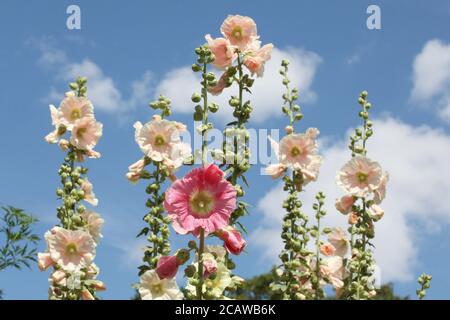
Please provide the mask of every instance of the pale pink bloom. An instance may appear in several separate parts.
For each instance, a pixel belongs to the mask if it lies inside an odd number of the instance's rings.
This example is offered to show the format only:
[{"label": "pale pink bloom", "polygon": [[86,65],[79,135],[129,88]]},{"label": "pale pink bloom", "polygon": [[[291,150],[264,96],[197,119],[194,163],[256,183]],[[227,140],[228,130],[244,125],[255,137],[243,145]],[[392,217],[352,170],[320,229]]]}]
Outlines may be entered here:
[{"label": "pale pink bloom", "polygon": [[95,194],[93,191],[93,185],[88,181],[90,180],[86,179],[82,182],[81,187],[81,188],[84,193],[84,200],[94,206],[97,206],[98,204],[98,200],[95,196]]},{"label": "pale pink bloom", "polygon": [[98,291],[104,291],[106,290],[106,286],[104,282],[97,280],[93,280],[91,284],[94,289]]},{"label": "pale pink bloom", "polygon": [[102,237],[103,237],[101,233],[101,229],[104,223],[104,221],[98,213],[89,210],[85,210],[81,215],[84,220],[87,224],[87,229],[89,233],[92,237],[97,244]]},{"label": "pale pink bloom", "polygon": [[91,263],[87,268],[86,275],[87,279],[95,279],[98,274],[99,274],[100,270],[98,266],[94,263]]},{"label": "pale pink bloom", "polygon": [[38,253],[38,266],[41,271],[44,271],[49,268],[49,267],[54,265],[54,262],[52,258],[51,257],[50,253],[46,252],[44,253]]},{"label": "pale pink bloom", "polygon": [[102,135],[102,124],[98,122],[93,118],[86,117],[76,121],[73,126],[71,139],[70,141],[72,145],[78,149],[83,150],[92,150],[98,142],[99,139]]},{"label": "pale pink bloom", "polygon": [[269,175],[274,179],[281,177],[285,172],[286,172],[287,168],[284,164],[276,163],[278,164],[272,164],[265,168],[265,172]]},{"label": "pale pink bloom", "polygon": [[237,46],[240,50],[244,51],[251,45],[253,41],[257,39],[257,28],[255,22],[250,17],[246,17],[238,15],[229,15],[223,23],[221,27],[221,32],[225,38],[229,40],[232,45]]},{"label": "pale pink bloom", "polygon": [[83,300],[95,300],[95,298],[92,294],[88,289],[84,288],[81,292],[81,296]]},{"label": "pale pink bloom", "polygon": [[142,160],[139,160],[128,167],[129,172],[126,174],[127,178],[130,182],[135,183],[140,179],[142,171],[143,171],[145,167],[145,163],[144,159],[140,159]]},{"label": "pale pink bloom", "polygon": [[335,289],[341,289],[344,284],[343,280],[344,280],[346,276],[346,272],[344,267],[343,258],[339,256],[335,256],[327,258],[324,262],[320,267],[320,271],[323,277],[329,280],[332,285]]},{"label": "pale pink bloom", "polygon": [[59,227],[55,227],[45,233],[45,239],[47,240],[49,252],[52,259],[55,262],[65,270],[71,272],[87,266],[91,263],[95,256],[95,242],[89,233],[81,230],[69,230]]},{"label": "pale pink bloom", "polygon": [[59,139],[66,131],[67,127],[62,122],[60,118],[58,109],[54,106],[53,105],[49,105],[52,124],[55,128],[55,130],[47,135],[44,139],[49,143],[57,143]]},{"label": "pale pink bloom", "polygon": [[158,275],[155,270],[148,270],[141,276],[138,290],[142,300],[179,300],[183,299],[183,295],[179,289],[177,284],[175,278],[160,279]]},{"label": "pale pink bloom", "polygon": [[354,197],[351,195],[345,195],[339,199],[336,200],[335,206],[337,210],[343,214],[348,214],[352,209],[352,207],[355,201]]},{"label": "pale pink bloom", "polygon": [[68,150],[70,144],[68,140],[64,139],[60,139],[59,142],[59,147],[64,151]]},{"label": "pale pink bloom", "polygon": [[358,215],[354,212],[350,213],[350,214],[348,218],[348,223],[353,225],[357,223],[359,219]]},{"label": "pale pink bloom", "polygon": [[203,258],[204,273],[203,276],[204,278],[208,278],[211,274],[216,272],[218,267],[217,262],[213,255],[210,253],[204,253],[202,258]]},{"label": "pale pink bloom", "polygon": [[337,228],[333,228],[331,232],[328,235],[328,240],[335,248],[335,255],[341,256],[341,257],[345,256],[348,250],[349,244],[346,233],[345,231],[338,227]]},{"label": "pale pink bloom", "polygon": [[173,144],[170,153],[167,157],[164,157],[163,164],[168,168],[169,174],[173,175],[176,170],[192,157],[191,146],[188,144],[181,141]]},{"label": "pale pink bloom", "polygon": [[337,175],[337,184],[343,188],[347,192],[358,197],[364,197],[378,188],[381,182],[382,172],[381,166],[376,162],[362,156],[358,156],[353,158],[343,166]]},{"label": "pale pink bloom", "polygon": [[328,256],[333,256],[336,250],[334,246],[330,243],[325,243],[320,246],[320,251],[323,255]]},{"label": "pale pink bloom", "polygon": [[384,215],[384,210],[379,206],[375,204],[372,204],[369,209],[369,214],[371,218],[375,221],[379,221]]},{"label": "pale pink bloom", "polygon": [[306,135],[307,135],[312,139],[316,139],[317,137],[320,133],[320,131],[316,128],[308,128],[306,131]]},{"label": "pale pink bloom", "polygon": [[233,60],[236,58],[236,54],[229,40],[224,38],[219,38],[213,39],[208,33],[205,37],[209,48],[214,55],[214,60],[213,65],[220,69],[224,69],[232,64]]},{"label": "pale pink bloom", "polygon": [[166,158],[170,158],[172,151],[174,145],[180,142],[179,129],[179,125],[177,125],[173,122],[163,119],[158,118],[154,118],[143,126],[139,121],[134,124],[135,132],[135,139],[144,154],[153,160],[158,162],[162,161]]},{"label": "pale pink bloom", "polygon": [[226,227],[220,230],[219,229],[218,236],[219,238],[224,241],[224,245],[228,252],[229,252],[235,255],[239,255],[244,249],[246,245],[246,241],[242,238],[242,236],[238,230],[233,227],[229,226],[226,226]]},{"label": "pale pink bloom", "polygon": [[174,278],[178,270],[179,265],[180,265],[176,255],[172,256],[161,256],[158,260],[156,269],[156,273],[157,273],[160,279],[173,278]]},{"label": "pale pink bloom", "polygon": [[76,121],[83,118],[94,118],[93,107],[91,103],[87,98],[83,97],[79,97],[74,95],[71,95],[64,98],[60,105],[59,112],[60,121],[71,131]]},{"label": "pale pink bloom", "polygon": [[388,172],[384,172],[381,178],[380,184],[378,186],[374,191],[374,199],[373,199],[376,204],[380,204],[384,199],[386,194],[386,187],[389,180],[389,176]]},{"label": "pale pink bloom", "polygon": [[204,229],[205,235],[218,230],[227,225],[231,214],[236,206],[236,190],[228,181],[223,178],[224,173],[215,165],[212,164],[205,167],[194,169],[183,178],[175,181],[170,188],[166,191],[164,205],[172,222],[175,231],[180,234],[192,233],[197,237],[201,229]]},{"label": "pale pink bloom", "polygon": [[256,74],[258,77],[262,77],[264,72],[265,63],[271,58],[271,53],[273,48],[273,44],[266,44],[261,48],[256,51],[249,54],[245,56],[244,60],[244,64],[249,70],[252,74]]},{"label": "pale pink bloom", "polygon": [[54,283],[55,283],[59,285],[65,286],[66,284],[66,280],[67,276],[65,272],[61,270],[57,270],[52,273],[51,277]]}]

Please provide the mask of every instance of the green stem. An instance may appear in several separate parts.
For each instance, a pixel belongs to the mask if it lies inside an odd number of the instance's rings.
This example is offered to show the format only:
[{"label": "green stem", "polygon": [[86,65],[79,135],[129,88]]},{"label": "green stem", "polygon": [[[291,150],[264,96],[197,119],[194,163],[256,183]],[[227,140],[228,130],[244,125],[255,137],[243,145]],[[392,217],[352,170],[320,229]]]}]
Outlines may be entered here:
[{"label": "green stem", "polygon": [[202,300],[203,279],[203,257],[204,247],[205,237],[204,230],[202,227],[200,230],[199,248],[198,251],[198,277],[199,279],[197,287],[197,298],[198,300]]}]

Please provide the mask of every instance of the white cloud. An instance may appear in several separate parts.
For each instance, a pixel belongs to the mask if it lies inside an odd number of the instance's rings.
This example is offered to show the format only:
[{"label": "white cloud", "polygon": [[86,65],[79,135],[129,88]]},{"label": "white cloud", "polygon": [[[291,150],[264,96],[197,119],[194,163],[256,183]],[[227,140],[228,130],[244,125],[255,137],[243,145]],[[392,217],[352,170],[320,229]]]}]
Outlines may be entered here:
[{"label": "white cloud", "polygon": [[413,65],[413,88],[410,96],[415,100],[424,104],[436,104],[439,115],[445,121],[450,122],[450,44],[447,44],[437,39],[434,39],[427,42],[420,53],[415,58]]},{"label": "white cloud", "polygon": [[[43,68],[54,70],[56,75],[55,80],[62,80],[67,89],[66,83],[72,81],[79,76],[86,76],[88,79],[88,96],[93,103],[96,109],[112,113],[117,113],[123,116],[123,113],[130,111],[140,105],[146,105],[152,97],[153,91],[152,81],[153,77],[151,71],[145,71],[141,79],[132,82],[130,95],[125,99],[123,94],[118,88],[113,78],[105,74],[101,67],[90,59],[86,58],[80,62],[76,62],[70,61],[65,52],[55,47],[47,38],[39,40],[35,39],[30,39],[27,43],[38,49],[40,53],[38,62]],[[57,91],[53,86],[44,101],[55,103],[63,97],[63,92]]]},{"label": "white cloud", "polygon": [[[450,154],[441,151],[450,149],[450,136],[439,130],[424,126],[414,127],[392,118],[385,118],[374,121],[375,136],[369,141],[369,157],[378,161],[390,174],[387,197],[382,205],[386,212],[384,218],[376,224],[375,252],[377,261],[381,269],[381,281],[407,281],[415,277],[413,270],[417,266],[418,236],[431,231],[439,230],[442,225],[450,222],[450,203],[445,200],[450,191],[450,166]],[[310,212],[315,193],[321,189],[326,193],[328,214],[325,221],[326,225],[346,226],[346,218],[334,210],[334,200],[344,193],[335,184],[336,171],[350,158],[345,139],[323,147],[324,163],[317,183],[308,185],[306,192],[301,195],[305,211]],[[253,242],[265,252],[264,259],[277,263],[277,256],[282,246],[280,238],[280,222],[284,213],[280,203],[285,197],[280,184],[265,195],[258,203],[258,210],[264,215],[261,225],[251,236]],[[419,220],[421,227],[415,227],[411,220]]]},{"label": "white cloud", "polygon": [[[292,85],[300,88],[300,103],[306,103],[315,102],[317,95],[311,88],[318,67],[323,60],[316,53],[296,48],[280,49],[274,48],[271,60],[265,65],[265,76],[256,80],[252,90],[253,96],[245,95],[243,99],[248,99],[252,100],[253,110],[252,116],[255,122],[262,122],[271,118],[280,116],[280,94],[284,89],[278,72],[282,59],[288,59],[290,62],[289,68]],[[172,104],[174,111],[182,113],[193,113],[193,104],[190,99],[193,93],[200,91],[200,79],[199,75],[192,72],[190,67],[183,67],[169,71],[156,87],[155,95],[163,94],[172,100]],[[217,102],[221,107],[217,118],[226,121],[230,120],[232,111],[228,104],[229,96],[237,94],[235,86],[225,90],[219,97],[211,97],[211,100]]]}]

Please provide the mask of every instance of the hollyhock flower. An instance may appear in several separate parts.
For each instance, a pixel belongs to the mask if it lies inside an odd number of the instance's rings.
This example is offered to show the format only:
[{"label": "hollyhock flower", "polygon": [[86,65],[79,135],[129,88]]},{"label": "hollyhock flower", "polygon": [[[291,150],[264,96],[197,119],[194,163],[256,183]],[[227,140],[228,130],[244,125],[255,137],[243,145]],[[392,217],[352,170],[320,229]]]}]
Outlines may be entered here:
[{"label": "hollyhock flower", "polygon": [[221,28],[221,32],[225,38],[229,40],[231,44],[238,47],[241,51],[245,51],[257,38],[257,28],[255,22],[250,17],[246,17],[238,15],[229,15],[222,24]]},{"label": "hollyhock flower", "polygon": [[81,230],[74,230],[76,231],[69,230],[59,227],[55,227],[45,233],[45,239],[47,240],[49,252],[52,259],[55,262],[65,270],[69,272],[75,271],[83,267],[87,267],[92,261],[95,256],[95,242],[89,233]]},{"label": "hollyhock flower", "polygon": [[59,142],[59,146],[63,152],[64,151],[65,151],[69,149],[69,145],[70,145],[69,141],[65,139],[60,139]]},{"label": "hollyhock flower", "polygon": [[357,223],[359,218],[357,214],[354,212],[350,213],[350,214],[348,218],[348,223],[352,225],[356,224]]},{"label": "hollyhock flower", "polygon": [[46,252],[47,253],[38,253],[38,266],[41,271],[44,271],[49,268],[49,267],[54,265],[54,262],[52,258],[51,257],[50,253]]},{"label": "hollyhock flower", "polygon": [[104,282],[97,280],[91,282],[91,286],[96,290],[99,291],[104,291],[106,290],[106,286]]},{"label": "hollyhock flower", "polygon": [[66,96],[63,100],[60,105],[59,112],[60,121],[66,126],[68,130],[72,130],[72,129],[77,121],[83,118],[94,118],[93,107],[91,103],[87,98],[83,97],[79,97],[71,94]]},{"label": "hollyhock flower", "polygon": [[180,142],[179,130],[173,122],[155,117],[151,121],[143,125],[139,122],[134,123],[135,133],[135,139],[144,154],[153,160],[158,162],[170,157],[172,151],[173,145]]},{"label": "hollyhock flower", "polygon": [[163,163],[168,169],[170,174],[172,174],[192,157],[191,147],[188,143],[178,142],[173,144],[169,156],[164,158]]},{"label": "hollyhock flower", "polygon": [[345,231],[338,227],[337,228],[333,228],[331,232],[328,235],[328,240],[335,248],[335,255],[343,257],[344,256],[345,256],[348,250],[349,244]]},{"label": "hollyhock flower", "polygon": [[53,281],[53,283],[63,286],[66,286],[66,278],[67,276],[65,272],[61,270],[57,270],[53,272],[51,276],[51,280]]},{"label": "hollyhock flower", "polygon": [[192,233],[196,236],[199,236],[200,229],[204,229],[205,235],[218,230],[227,225],[230,216],[236,206],[236,190],[228,181],[223,178],[224,173],[215,165],[212,164],[205,167],[194,169],[183,178],[175,181],[165,194],[164,206],[167,211],[176,232],[180,234]]},{"label": "hollyhock flower", "polygon": [[378,186],[374,192],[374,199],[373,199],[376,204],[380,204],[384,199],[386,194],[386,187],[389,180],[389,176],[388,172],[384,172],[381,178],[380,184]]},{"label": "hollyhock flower", "polygon": [[324,263],[320,267],[320,271],[322,276],[330,281],[330,282],[335,289],[341,289],[344,284],[343,280],[346,278],[346,274],[342,257],[338,256],[334,256],[328,258],[324,260]]},{"label": "hollyhock flower", "polygon": [[224,247],[219,245],[209,245],[205,247],[205,252],[213,254],[216,257],[217,261],[223,261],[226,255],[226,251]]},{"label": "hollyhock flower", "polygon": [[213,279],[209,278],[205,280],[205,284],[211,293],[211,295],[217,299],[221,298],[226,288],[232,284],[232,280],[230,272],[224,263],[218,263],[217,268],[215,272],[215,278]]},{"label": "hollyhock flower", "polygon": [[233,253],[231,254],[239,255],[244,249],[246,245],[246,242],[242,237],[239,231],[236,229],[230,226],[226,226],[226,227],[218,231],[218,237],[222,240],[224,241],[224,245],[228,252]]},{"label": "hollyhock flower", "polygon": [[204,253],[202,259],[203,259],[204,275],[203,273],[204,278],[208,278],[211,274],[216,272],[217,270],[218,265],[216,260],[212,254],[210,253]]},{"label": "hollyhock flower", "polygon": [[168,278],[169,279],[175,277],[176,274],[178,270],[178,268],[180,264],[178,260],[176,255],[172,256],[161,256],[158,261],[156,269],[156,271],[160,279],[164,279]]},{"label": "hollyhock flower", "polygon": [[221,76],[217,82],[218,83],[214,86],[211,86],[207,88],[207,91],[213,95],[216,96],[222,93],[225,88],[227,87],[227,83],[226,83],[228,76],[227,72],[224,72]]},{"label": "hollyhock flower", "polygon": [[376,162],[362,156],[358,156],[353,158],[343,166],[337,175],[337,184],[343,188],[347,192],[358,197],[363,197],[377,189],[381,182],[382,172],[381,166]]},{"label": "hollyhock flower", "polygon": [[379,206],[375,204],[372,204],[369,209],[369,214],[371,218],[375,221],[379,221],[384,215],[384,210]]},{"label": "hollyhock flower", "polygon": [[83,300],[95,300],[95,298],[92,294],[88,289],[84,288],[81,292],[81,296]]},{"label": "hollyhock flower", "polygon": [[274,179],[281,177],[286,171],[288,167],[283,164],[279,163],[277,164],[272,164],[265,168],[265,172],[269,175]]},{"label": "hollyhock flower", "polygon": [[145,167],[145,163],[144,159],[140,159],[142,160],[139,160],[128,167],[129,172],[126,174],[127,178],[130,182],[135,183],[140,179],[142,171],[143,171]]},{"label": "hollyhock flower", "polygon": [[330,243],[325,243],[320,246],[320,251],[323,255],[327,256],[331,256],[335,254],[336,248]]},{"label": "hollyhock flower", "polygon": [[98,142],[99,139],[102,135],[102,124],[98,122],[93,118],[86,117],[76,121],[73,126],[71,139],[70,140],[71,144],[78,149],[85,150],[92,150]]},{"label": "hollyhock flower", "polygon": [[82,182],[81,187],[81,188],[84,193],[84,200],[94,206],[97,206],[98,204],[98,200],[95,196],[95,194],[93,191],[93,185],[88,181],[90,180],[86,179]]},{"label": "hollyhock flower", "polygon": [[233,60],[236,58],[236,54],[229,40],[224,38],[219,38],[213,39],[208,33],[205,37],[209,48],[214,55],[214,60],[213,65],[220,69],[224,69],[232,64]]},{"label": "hollyhock flower", "polygon": [[263,76],[265,63],[271,58],[271,53],[273,48],[273,44],[266,44],[261,48],[256,51],[249,54],[245,56],[243,63],[249,70],[252,74],[256,74],[259,78]]},{"label": "hollyhock flower", "polygon": [[104,223],[104,221],[98,213],[89,210],[85,210],[81,215],[87,224],[87,228],[89,233],[97,244],[102,237],[103,237],[101,233],[101,229]]},{"label": "hollyhock flower", "polygon": [[352,209],[352,207],[355,201],[354,197],[351,195],[346,195],[336,200],[335,206],[337,210],[343,214],[348,214]]},{"label": "hollyhock flower", "polygon": [[160,279],[156,271],[154,270],[148,270],[141,276],[138,290],[142,300],[179,300],[183,299],[183,294],[179,289],[177,284],[175,278],[165,279]]},{"label": "hollyhock flower", "polygon": [[52,124],[55,128],[55,130],[47,135],[44,139],[49,143],[58,143],[59,138],[65,133],[67,129],[66,125],[62,122],[60,118],[58,109],[55,106],[51,105],[49,106],[50,110],[50,113],[52,121]]}]

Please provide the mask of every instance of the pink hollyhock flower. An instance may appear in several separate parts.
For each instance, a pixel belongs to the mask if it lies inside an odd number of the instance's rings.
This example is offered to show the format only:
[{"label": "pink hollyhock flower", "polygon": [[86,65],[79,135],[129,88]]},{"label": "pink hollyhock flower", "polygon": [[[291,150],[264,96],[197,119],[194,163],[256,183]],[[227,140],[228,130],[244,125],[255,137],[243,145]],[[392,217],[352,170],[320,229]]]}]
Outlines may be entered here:
[{"label": "pink hollyhock flower", "polygon": [[77,121],[83,118],[94,118],[93,107],[91,103],[87,98],[83,97],[79,97],[72,94],[66,96],[63,100],[60,105],[60,110],[59,115],[61,123],[62,123],[66,126],[68,130],[72,130],[73,127]]},{"label": "pink hollyhock flower", "polygon": [[216,67],[220,69],[224,69],[232,64],[233,60],[236,58],[236,54],[229,40],[224,38],[219,38],[213,39],[208,33],[205,37],[209,48],[214,55],[215,58],[213,64]]},{"label": "pink hollyhock flower", "polygon": [[178,270],[179,265],[180,265],[176,255],[172,256],[161,256],[158,261],[156,269],[156,271],[160,279],[167,279],[174,278]]},{"label": "pink hollyhock flower", "polygon": [[266,44],[261,48],[256,51],[249,54],[245,56],[244,60],[244,64],[249,70],[252,74],[256,74],[259,78],[263,76],[265,63],[271,58],[271,53],[273,48],[273,44]]},{"label": "pink hollyhock flower", "polygon": [[139,160],[128,167],[129,172],[126,174],[127,178],[130,182],[135,183],[140,179],[142,171],[144,170],[145,166],[145,162],[142,158],[141,160]]},{"label": "pink hollyhock flower", "polygon": [[235,255],[239,255],[244,249],[246,245],[246,242],[242,237],[239,231],[236,229],[230,226],[226,226],[225,228],[221,229],[218,233],[218,237],[222,240],[224,241],[224,245],[228,252],[229,252]]},{"label": "pink hollyhock flower", "polygon": [[203,260],[204,272],[203,276],[204,278],[208,278],[211,274],[216,272],[218,267],[217,262],[213,255],[210,253],[204,253],[203,256]]},{"label": "pink hollyhock flower", "polygon": [[376,162],[362,156],[358,156],[353,158],[343,166],[337,175],[337,184],[343,188],[347,192],[358,197],[364,197],[378,188],[381,182],[382,172],[381,166]]},{"label": "pink hollyhock flower", "polygon": [[104,282],[97,280],[93,280],[91,284],[94,289],[98,291],[104,291],[106,290],[106,286]]},{"label": "pink hollyhock flower", "polygon": [[225,38],[229,40],[231,44],[238,47],[241,51],[245,51],[252,43],[252,42],[258,38],[257,33],[257,28],[254,20],[249,17],[246,17],[238,15],[229,15],[222,24],[221,28],[221,32]]},{"label": "pink hollyhock flower", "polygon": [[104,221],[98,213],[89,210],[85,210],[81,215],[84,220],[87,224],[87,229],[89,233],[92,237],[97,244],[102,237],[103,237],[101,233],[101,229],[104,223]]},{"label": "pink hollyhock flower", "polygon": [[47,253],[38,253],[38,266],[41,271],[44,271],[49,268],[49,267],[54,265],[54,262],[52,258],[51,257],[50,253],[46,252]]},{"label": "pink hollyhock flower", "polygon": [[388,172],[384,172],[381,178],[380,184],[378,186],[374,192],[374,199],[373,199],[376,204],[380,204],[384,199],[386,194],[386,187],[389,180],[389,176]]},{"label": "pink hollyhock flower", "polygon": [[344,284],[343,280],[345,279],[347,275],[345,269],[342,257],[338,256],[334,256],[329,258],[325,259],[324,263],[320,267],[320,271],[322,276],[330,281],[330,282],[335,289],[341,289]]},{"label": "pink hollyhock flower", "polygon": [[334,246],[335,250],[335,255],[340,256],[342,257],[346,255],[348,250],[349,245],[349,241],[345,232],[345,231],[338,227],[337,228],[333,228],[331,232],[328,235],[328,241]]},{"label": "pink hollyhock flower", "polygon": [[170,188],[166,191],[164,205],[172,222],[175,231],[180,234],[192,233],[198,237],[201,228],[205,230],[205,235],[218,230],[222,228],[228,224],[229,218],[236,206],[236,190],[228,181],[223,178],[224,173],[215,165],[212,164],[205,167],[194,169],[183,178],[175,181]]},{"label": "pink hollyhock flower", "polygon": [[348,214],[352,209],[354,202],[355,201],[353,196],[351,195],[346,195],[340,198],[341,199],[336,200],[335,206],[337,210],[343,214]]},{"label": "pink hollyhock flower", "polygon": [[274,179],[281,177],[286,171],[287,169],[288,168],[284,165],[279,163],[277,164],[272,164],[265,168],[265,172],[269,175]]},{"label": "pink hollyhock flower", "polygon": [[368,211],[371,218],[375,221],[379,221],[384,215],[384,210],[379,206],[375,204],[371,205]]},{"label": "pink hollyhock flower", "polygon": [[84,195],[84,200],[94,206],[97,206],[98,204],[98,200],[95,196],[95,194],[93,191],[93,185],[88,181],[90,180],[86,179],[82,182],[81,187],[82,191],[83,189]]},{"label": "pink hollyhock flower", "polygon": [[52,273],[51,278],[53,282],[59,285],[66,286],[66,280],[67,276],[65,272],[61,270],[57,270]]},{"label": "pink hollyhock flower", "polygon": [[71,139],[70,140],[71,144],[78,149],[85,150],[92,150],[98,142],[99,139],[102,135],[102,124],[98,122],[93,118],[89,117],[85,117],[76,121],[73,126]]},{"label": "pink hollyhock flower", "polygon": [[228,77],[227,72],[224,72],[219,79],[216,85],[211,87],[208,87],[207,90],[210,93],[215,96],[221,94],[226,87],[226,83],[227,77]]},{"label": "pink hollyhock flower", "polygon": [[95,242],[88,232],[80,230],[74,230],[76,231],[69,230],[59,227],[55,227],[45,233],[45,239],[47,240],[49,252],[52,260],[65,270],[71,272],[87,266],[91,263],[95,256]]},{"label": "pink hollyhock flower", "polygon": [[320,251],[323,255],[328,256],[333,256],[336,250],[334,246],[330,243],[325,243],[320,246]]},{"label": "pink hollyhock flower", "polygon": [[357,223],[359,219],[358,215],[354,212],[350,213],[350,214],[348,218],[348,223],[352,225],[356,224]]}]

